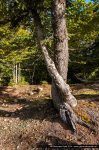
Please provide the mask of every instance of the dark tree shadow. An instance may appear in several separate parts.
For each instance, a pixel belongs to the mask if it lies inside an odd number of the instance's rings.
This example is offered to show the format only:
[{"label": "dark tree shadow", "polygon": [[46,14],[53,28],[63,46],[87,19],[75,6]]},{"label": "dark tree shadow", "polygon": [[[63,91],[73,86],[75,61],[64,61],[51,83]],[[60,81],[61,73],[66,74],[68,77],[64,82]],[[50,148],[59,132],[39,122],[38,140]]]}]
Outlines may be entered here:
[{"label": "dark tree shadow", "polygon": [[80,150],[82,149],[78,147],[80,146],[76,147],[75,146],[79,145],[75,142],[73,142],[61,139],[59,137],[53,136],[46,136],[46,140],[44,142],[43,140],[39,142],[36,144],[37,148],[46,148],[51,149],[49,148],[54,149],[60,149],[58,150],[63,149],[63,150],[67,149],[72,150],[70,149],[76,150],[76,149]]},{"label": "dark tree shadow", "polygon": [[[54,108],[53,103],[51,98],[44,99],[40,98],[36,99],[32,99],[32,100],[24,98],[24,99],[19,97],[10,95],[11,94],[3,93],[4,90],[5,92],[7,87],[2,87],[0,90],[1,97],[0,102],[2,109],[0,109],[0,117],[4,117],[19,118],[21,120],[25,120],[32,119],[41,120],[41,121],[45,119],[50,121],[53,122],[62,122],[59,120],[59,116],[57,110]],[[7,105],[10,105],[15,106],[13,105],[17,104],[19,105],[21,109],[17,109],[14,111],[10,111],[12,110],[8,111],[8,110],[4,108],[3,110],[3,108],[2,104],[5,105],[4,107]]]},{"label": "dark tree shadow", "polygon": [[94,84],[90,83],[84,83],[82,84],[71,84],[71,86],[72,86],[77,90],[83,89],[86,88],[93,90],[99,90],[99,83],[92,83]]},{"label": "dark tree shadow", "polygon": [[80,95],[76,95],[74,96],[78,99],[76,100],[82,100],[80,99],[91,101],[95,102],[93,101],[99,102],[99,94],[94,94],[96,95],[90,94],[78,94]]},{"label": "dark tree shadow", "polygon": [[[1,91],[1,88],[0,91],[1,95],[5,96],[4,97],[0,99],[0,101],[2,109],[0,109],[0,117],[18,118],[21,120],[26,120],[31,119],[38,120],[42,122],[44,119],[49,121],[52,122],[58,122],[65,130],[69,130],[70,129],[67,125],[62,122],[59,116],[59,114],[55,108],[54,106],[51,98],[44,99],[38,98],[39,99],[34,99],[30,100],[25,98],[23,99],[19,97],[10,95],[10,94],[3,93],[2,95],[2,93],[5,89],[6,91],[6,87],[3,87]],[[15,106],[13,105],[17,104],[22,107],[19,108],[21,109],[15,109],[15,111],[8,110],[4,108],[4,110],[2,104],[6,106],[7,105]]]},{"label": "dark tree shadow", "polygon": [[[56,114],[56,112],[53,107],[53,105],[51,99],[47,99],[46,101],[46,99],[31,101],[24,99],[18,99],[16,96],[15,98],[14,96],[15,100],[14,102],[14,99],[9,100],[11,101],[7,100],[7,101],[3,103],[6,104],[12,104],[10,105],[19,104],[23,107],[21,109],[15,110],[13,113],[12,111],[0,110],[0,115],[1,117],[5,117],[8,116],[6,117],[20,118],[21,120],[32,119],[30,118],[35,119],[37,119],[42,120],[47,117],[54,114],[55,112]],[[16,102],[16,98],[17,98],[17,100]]]},{"label": "dark tree shadow", "polygon": [[15,110],[13,113],[12,111],[0,110],[0,117],[19,118],[20,120],[24,120],[33,119],[43,121],[45,119],[51,122],[57,122],[66,130],[70,130],[70,127],[62,122],[59,116],[59,114],[55,108],[54,108],[53,104],[52,99],[43,99],[39,100],[39,99],[34,101],[30,101],[25,99],[17,99],[17,102],[13,100],[10,102],[8,101],[4,103],[7,104],[12,104],[10,105],[18,104],[22,104],[22,108],[19,110]]}]

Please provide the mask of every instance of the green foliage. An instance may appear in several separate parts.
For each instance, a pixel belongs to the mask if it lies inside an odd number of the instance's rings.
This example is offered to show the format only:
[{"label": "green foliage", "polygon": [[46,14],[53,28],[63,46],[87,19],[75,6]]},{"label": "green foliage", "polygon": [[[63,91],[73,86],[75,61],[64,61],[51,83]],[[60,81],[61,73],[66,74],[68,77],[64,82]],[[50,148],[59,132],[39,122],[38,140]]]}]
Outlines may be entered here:
[{"label": "green foliage", "polygon": [[70,47],[74,49],[79,50],[83,49],[89,46],[90,44],[91,43],[96,39],[99,33],[99,27],[98,23],[99,19],[99,12],[95,11],[95,10],[97,6],[97,4],[94,4],[90,2],[91,3],[86,3],[85,0],[77,0],[73,2],[71,7],[68,7],[67,12],[67,18],[69,37],[70,38],[69,43]]},{"label": "green foliage", "polygon": [[[40,51],[37,47],[37,39],[34,27],[33,20],[31,12],[31,9],[36,7],[40,13],[40,15],[42,22],[45,35],[45,39],[43,42],[46,44],[51,55],[53,58],[53,49],[52,51],[53,43],[53,34],[51,22],[51,0],[38,1],[34,0],[35,1],[15,0],[11,1],[5,0],[1,0],[0,4],[0,14],[2,26],[1,24],[0,27],[0,77],[2,81],[4,76],[12,79],[12,73],[14,64],[21,63],[22,75],[26,77],[24,80],[28,81],[30,84],[33,80],[33,83],[36,83],[45,80],[51,81],[45,68],[46,67]],[[90,79],[97,77],[97,67],[96,63],[98,64],[99,59],[97,59],[99,54],[99,45],[94,48],[90,49],[88,48],[97,40],[99,43],[99,37],[98,39],[99,31],[99,24],[98,26],[99,18],[99,10],[98,12],[99,5],[98,1],[90,2],[88,3],[84,0],[76,0],[71,2],[66,10],[66,17],[68,29],[70,55],[70,59],[69,68],[74,68],[73,72],[83,77]]]},{"label": "green foliage", "polygon": [[32,41],[33,36],[31,32],[27,29],[26,29],[23,27],[22,26],[15,31],[14,31],[8,28],[10,27],[6,25],[7,26],[4,26],[0,27],[0,34],[1,38],[0,43],[0,73],[1,71],[0,77],[2,78],[4,76],[8,76],[12,78],[12,72],[14,64],[21,62],[19,63],[21,63],[25,60],[27,60],[30,56],[35,54],[36,52],[36,45],[32,46],[33,42]]},{"label": "green foliage", "polygon": [[[70,40],[69,39],[70,56],[70,60],[69,67],[71,71],[72,69],[74,74],[75,73],[82,78],[93,80],[94,78],[94,81],[98,77],[99,73],[99,71],[98,70],[96,74],[95,71],[96,69],[97,71],[99,64],[99,42],[99,23],[98,25],[99,19],[99,12],[97,8],[99,8],[99,4],[98,2],[94,3],[88,2],[90,3],[87,3],[83,0],[77,0],[73,2],[71,7],[68,7],[66,15],[67,15],[67,19],[69,36]],[[93,73],[94,75],[94,76],[92,75]]]},{"label": "green foliage", "polygon": [[[28,85],[29,84],[26,80],[24,76],[21,75],[21,79],[18,83],[18,85]],[[8,84],[9,86],[13,86],[17,84],[13,81],[13,80],[12,78]]]},{"label": "green foliage", "polygon": [[41,81],[40,83],[41,85],[45,85],[49,83],[46,81]]}]

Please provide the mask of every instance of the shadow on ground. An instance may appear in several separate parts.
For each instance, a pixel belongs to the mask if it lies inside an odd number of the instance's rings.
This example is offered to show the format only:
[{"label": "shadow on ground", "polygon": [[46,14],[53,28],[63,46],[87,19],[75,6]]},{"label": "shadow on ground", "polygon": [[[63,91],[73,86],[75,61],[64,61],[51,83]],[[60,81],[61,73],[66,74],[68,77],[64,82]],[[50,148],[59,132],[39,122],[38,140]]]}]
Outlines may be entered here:
[{"label": "shadow on ground", "polygon": [[78,90],[87,88],[93,90],[99,90],[99,83],[85,83],[81,84],[71,84],[72,87],[74,87],[74,89]]},{"label": "shadow on ground", "polygon": [[[62,125],[65,130],[67,129],[66,125],[63,124],[59,118],[59,115],[57,111],[54,107],[53,104],[52,99],[47,97],[47,99],[45,98],[40,98],[40,97],[37,99],[30,99],[30,98],[28,99],[24,98],[24,99],[17,96],[13,96],[7,93],[3,93],[5,90],[6,92],[6,87],[4,87],[0,89],[0,96],[1,94],[0,103],[0,117],[17,118],[19,118],[21,120],[26,120],[30,119],[39,120],[41,121],[45,119],[51,122],[58,122]],[[14,111],[10,109],[10,110],[6,107],[15,107],[15,105],[18,105],[19,106],[18,110],[17,107]]]},{"label": "shadow on ground", "polygon": [[[74,150],[77,148],[72,147],[75,146],[79,145],[75,142],[73,142],[61,139],[59,137],[53,136],[46,136],[46,140],[44,142],[43,140],[39,142],[36,144],[37,148],[48,148],[61,149],[65,149],[63,150],[68,149],[69,149],[73,148]],[[79,150],[80,150],[82,149],[78,147],[77,149]]]},{"label": "shadow on ground", "polygon": [[17,97],[17,101],[16,103],[16,98],[14,97],[15,99],[15,103],[13,98],[12,100],[11,98],[10,103],[8,99],[5,103],[4,101],[3,104],[7,105],[11,104],[10,105],[18,104],[22,106],[21,109],[17,109],[14,111],[8,111],[1,109],[0,112],[0,116],[3,117],[7,117],[18,118],[24,120],[33,118],[31,119],[38,119],[42,120],[47,117],[51,115],[53,119],[54,116],[52,115],[57,113],[56,112],[53,107],[52,100],[50,99],[46,99],[31,101],[24,99],[18,99]]},{"label": "shadow on ground", "polygon": [[76,95],[74,96],[78,99],[76,100],[81,100],[81,99],[85,100],[94,101],[92,102],[97,101],[98,103],[99,99],[99,94],[94,94],[96,95],[92,94],[78,94],[80,95]]},{"label": "shadow on ground", "polygon": [[[0,107],[0,117],[4,117],[19,118],[21,120],[26,120],[30,119],[43,120],[45,119],[50,121],[53,122],[60,122],[61,125],[66,129],[67,127],[60,121],[58,112],[55,109],[53,105],[52,100],[51,98],[43,98],[43,99],[39,97],[38,99],[30,99],[24,98],[24,99],[17,96],[11,96],[13,95],[6,93],[8,92],[2,93],[7,90],[5,89],[8,87],[2,87],[0,90],[0,96],[1,94],[0,102],[1,106]],[[79,94],[81,95],[76,95],[77,100],[84,99],[90,98],[88,99],[90,100],[99,101],[99,95],[83,94]],[[2,104],[6,106],[7,105],[15,105],[15,104],[20,106],[19,109],[15,109],[15,111],[8,110],[3,107]],[[14,89],[11,91],[14,92]]]}]

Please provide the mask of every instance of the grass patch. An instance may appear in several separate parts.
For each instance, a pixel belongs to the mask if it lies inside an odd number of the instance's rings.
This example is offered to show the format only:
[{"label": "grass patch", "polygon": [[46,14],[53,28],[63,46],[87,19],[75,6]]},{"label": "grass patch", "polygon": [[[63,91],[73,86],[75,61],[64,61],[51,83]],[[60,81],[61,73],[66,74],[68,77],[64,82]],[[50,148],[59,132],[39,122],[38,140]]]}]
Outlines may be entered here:
[{"label": "grass patch", "polygon": [[82,89],[78,91],[77,91],[75,95],[99,95],[99,91],[98,90],[88,89]]}]

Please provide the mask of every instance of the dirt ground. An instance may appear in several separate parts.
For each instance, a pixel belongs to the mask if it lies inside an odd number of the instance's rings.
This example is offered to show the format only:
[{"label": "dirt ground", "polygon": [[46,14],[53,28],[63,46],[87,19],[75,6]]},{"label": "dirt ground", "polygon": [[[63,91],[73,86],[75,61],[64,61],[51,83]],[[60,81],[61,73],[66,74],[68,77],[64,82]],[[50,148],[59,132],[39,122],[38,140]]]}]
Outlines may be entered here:
[{"label": "dirt ground", "polygon": [[[99,143],[99,107],[99,84],[92,84],[94,85],[88,84],[87,85],[81,84],[71,85],[72,90],[74,94],[78,101],[78,105],[75,109],[75,111],[79,117],[81,117],[83,120],[97,128],[97,133],[95,133],[89,129],[83,126],[77,124],[77,134],[73,135],[66,125],[63,124],[60,119],[59,116],[58,112],[54,109],[52,101],[50,94],[51,86],[47,84],[42,84],[44,85],[32,85],[16,86],[0,87],[0,150],[29,150],[42,148],[47,147],[51,148],[52,147],[59,146],[87,144],[87,145],[91,144],[98,145]],[[56,149],[60,149],[59,147]]]}]

